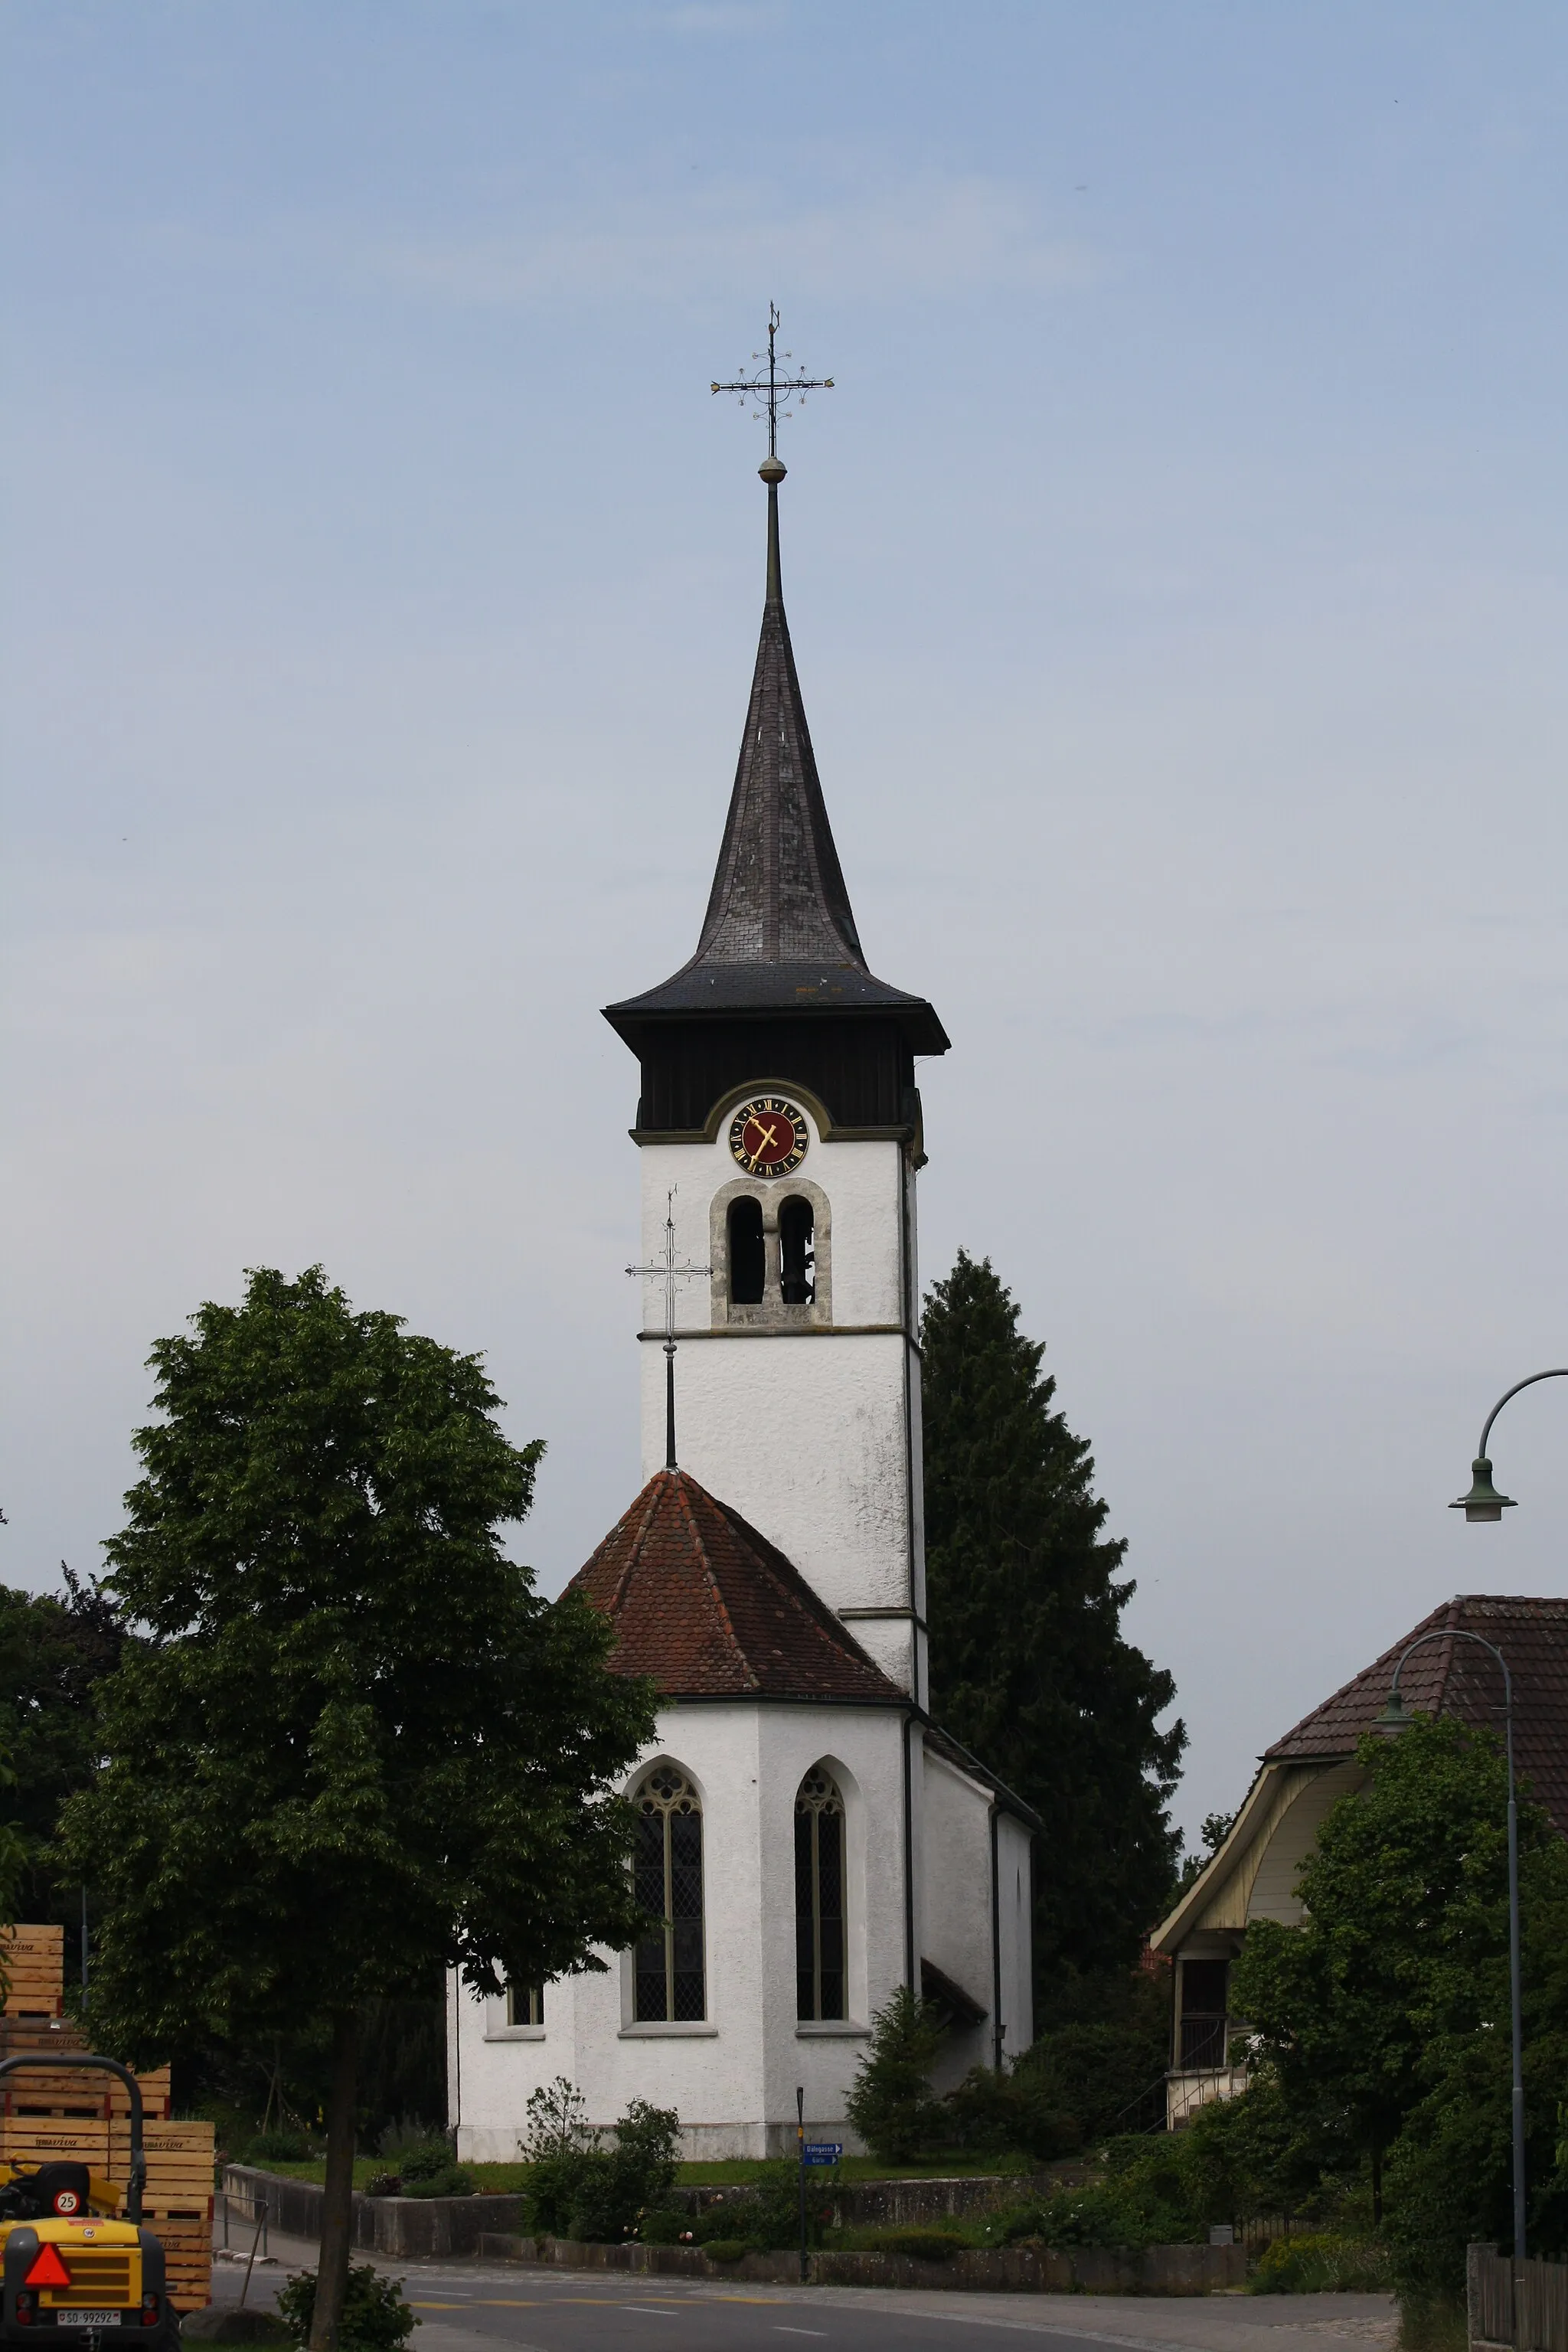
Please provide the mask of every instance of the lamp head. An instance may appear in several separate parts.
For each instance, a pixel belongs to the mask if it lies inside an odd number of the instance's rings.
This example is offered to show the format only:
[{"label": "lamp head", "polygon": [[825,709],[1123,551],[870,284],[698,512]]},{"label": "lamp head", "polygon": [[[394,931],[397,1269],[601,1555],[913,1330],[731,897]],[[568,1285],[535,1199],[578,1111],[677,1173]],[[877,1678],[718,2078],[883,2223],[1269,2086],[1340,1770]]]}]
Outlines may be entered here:
[{"label": "lamp head", "polygon": [[1457,1499],[1448,1507],[1463,1508],[1468,1522],[1500,1523],[1504,1509],[1518,1507],[1513,1499],[1499,1494],[1493,1486],[1491,1463],[1485,1455],[1475,1458],[1472,1466],[1472,1486],[1465,1496]]},{"label": "lamp head", "polygon": [[1374,1720],[1373,1727],[1384,1738],[1395,1738],[1411,1726],[1414,1717],[1405,1706],[1402,1693],[1395,1687],[1391,1692],[1385,1706]]}]

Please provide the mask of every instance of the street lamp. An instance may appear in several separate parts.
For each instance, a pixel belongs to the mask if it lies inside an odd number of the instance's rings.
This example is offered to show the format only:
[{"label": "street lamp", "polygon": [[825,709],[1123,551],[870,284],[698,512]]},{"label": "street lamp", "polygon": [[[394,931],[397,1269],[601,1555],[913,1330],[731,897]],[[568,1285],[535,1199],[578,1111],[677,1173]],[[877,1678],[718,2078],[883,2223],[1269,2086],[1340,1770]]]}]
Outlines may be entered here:
[{"label": "street lamp", "polygon": [[[1469,1640],[1489,1652],[1501,1669],[1504,1683],[1508,1801],[1507,1815],[1511,2053],[1513,2243],[1515,2263],[1526,2260],[1526,2221],[1525,2124],[1521,2049],[1521,1962],[1517,1804],[1515,1785],[1511,1675],[1502,1652],[1484,1637],[1462,1628],[1442,1628],[1419,1636],[1406,1647],[1396,1664],[1388,1702],[1374,1725],[1384,1737],[1397,1737],[1414,1719],[1405,1707],[1399,1684],[1405,1662],[1415,1650],[1434,1641]],[[1478,1460],[1477,1472],[1490,1465]]]},{"label": "street lamp", "polygon": [[1555,1368],[1528,1377],[1504,1393],[1487,1418],[1472,1468],[1472,1485],[1469,1491],[1448,1507],[1464,1510],[1468,1523],[1499,1523],[1505,1508],[1517,1507],[1513,1499],[1499,1494],[1492,1484],[1492,1465],[1486,1451],[1490,1430],[1503,1404],[1521,1390],[1544,1379],[1568,1376],[1568,1368]]}]

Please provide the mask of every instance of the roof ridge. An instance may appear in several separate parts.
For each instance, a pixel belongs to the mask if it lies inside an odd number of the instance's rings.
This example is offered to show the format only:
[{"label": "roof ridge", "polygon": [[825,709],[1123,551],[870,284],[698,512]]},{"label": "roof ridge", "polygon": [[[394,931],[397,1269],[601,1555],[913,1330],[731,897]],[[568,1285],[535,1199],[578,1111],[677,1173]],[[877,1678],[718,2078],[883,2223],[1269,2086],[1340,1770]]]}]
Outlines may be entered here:
[{"label": "roof ridge", "polygon": [[[659,1499],[659,1483],[665,1474],[658,1473],[649,1486],[647,1506],[637,1533],[628,1549],[626,1563],[618,1579],[611,1602],[612,1612],[624,1600],[629,1580],[638,1561],[658,1509]],[[636,1507],[635,1501],[605,1541],[610,1542]]]},{"label": "roof ridge", "polygon": [[687,1491],[688,1475],[678,1470],[675,1475],[679,1500],[696,1545],[702,1573],[711,1593],[721,1622],[747,1684],[753,1689],[760,1686],[759,1680],[737,1633],[707,1545]]}]

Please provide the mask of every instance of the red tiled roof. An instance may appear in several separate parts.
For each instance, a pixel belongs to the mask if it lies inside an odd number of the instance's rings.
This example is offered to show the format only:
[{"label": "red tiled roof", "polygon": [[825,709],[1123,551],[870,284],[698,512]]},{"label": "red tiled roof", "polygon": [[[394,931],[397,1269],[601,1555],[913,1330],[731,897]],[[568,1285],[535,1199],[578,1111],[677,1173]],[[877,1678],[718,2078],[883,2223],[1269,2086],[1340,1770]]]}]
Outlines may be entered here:
[{"label": "red tiled roof", "polygon": [[610,1663],[620,1673],[650,1675],[665,1696],[829,1698],[880,1705],[906,1703],[906,1695],[875,1665],[788,1559],[743,1519],[683,1471],[658,1472],[569,1586],[611,1618],[618,1637]]},{"label": "red tiled roof", "polygon": [[[1436,1610],[1267,1750],[1265,1761],[1333,1758],[1350,1755],[1387,1702],[1394,1664],[1410,1642],[1426,1633],[1471,1632],[1494,1644],[1507,1660],[1513,1685],[1516,1768],[1560,1831],[1568,1835],[1568,1600],[1458,1595]],[[1503,1682],[1496,1664],[1473,1641],[1432,1640],[1412,1656],[1401,1677],[1401,1692],[1411,1712],[1450,1714],[1503,1734]]]}]

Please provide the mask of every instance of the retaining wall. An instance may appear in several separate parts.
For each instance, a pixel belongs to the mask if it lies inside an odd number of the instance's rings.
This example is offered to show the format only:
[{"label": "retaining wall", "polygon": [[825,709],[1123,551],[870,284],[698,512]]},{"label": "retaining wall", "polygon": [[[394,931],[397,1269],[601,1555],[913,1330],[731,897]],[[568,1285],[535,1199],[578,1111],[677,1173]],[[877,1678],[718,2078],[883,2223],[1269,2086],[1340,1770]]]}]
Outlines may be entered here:
[{"label": "retaining wall", "polygon": [[[807,2256],[809,2284],[992,2292],[1076,2293],[1189,2296],[1242,2287],[1246,2278],[1246,2248],[1178,2245],[1134,2249],[963,2249],[947,2261],[927,2262],[890,2254],[817,2252]],[[791,2284],[800,2279],[797,2253],[748,2253],[734,2263],[718,2263],[695,2247],[595,2244],[487,2232],[475,2250],[483,2257],[564,2268],[621,2271],[638,2274],[732,2279],[763,2284]]]},{"label": "retaining wall", "polygon": [[[399,2259],[476,2253],[481,2233],[520,2231],[525,2221],[524,2200],[519,2196],[478,2195],[431,2199],[369,2197],[356,2192],[353,2200],[352,2242],[357,2248]],[[324,2193],[321,2186],[233,2164],[224,2168],[220,2187],[254,2216],[265,2198],[269,2222],[284,2234],[319,2242]]]}]

